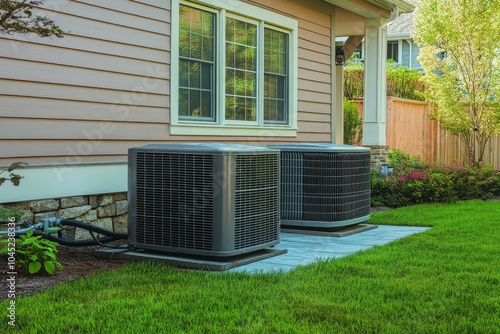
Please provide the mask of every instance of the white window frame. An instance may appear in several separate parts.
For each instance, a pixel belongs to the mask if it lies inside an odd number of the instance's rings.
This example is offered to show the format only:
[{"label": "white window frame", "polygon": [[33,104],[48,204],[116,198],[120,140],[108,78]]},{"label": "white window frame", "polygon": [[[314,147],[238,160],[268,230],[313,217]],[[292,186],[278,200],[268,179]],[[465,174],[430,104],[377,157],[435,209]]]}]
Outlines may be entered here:
[{"label": "white window frame", "polygon": [[[171,88],[170,105],[170,135],[224,136],[297,137],[297,95],[298,61],[298,20],[237,0],[188,1],[182,0],[172,0],[171,39],[171,69],[170,84]],[[225,77],[225,38],[220,38],[225,35],[225,21],[226,13],[232,17],[241,17],[250,21],[257,22],[262,29],[259,29],[259,51],[263,42],[263,26],[289,33],[288,66],[288,121],[288,125],[272,124],[264,124],[263,113],[263,92],[258,88],[257,102],[259,106],[256,122],[244,122],[226,121],[224,115],[225,80],[221,79]],[[216,88],[215,101],[217,116],[216,122],[207,122],[192,120],[180,120],[178,116],[179,72],[179,8],[180,4],[196,7],[216,13],[216,40]],[[258,68],[262,68],[262,57],[258,57]],[[258,81],[262,82],[259,77],[264,75],[261,69],[258,74]]]},{"label": "white window frame", "polygon": [[[402,48],[403,50],[402,44],[402,40],[400,39],[396,40],[389,40],[387,41],[387,45],[388,47],[389,43],[397,43],[398,47],[398,61],[395,62],[395,64],[397,64],[401,65],[402,63]],[[388,60],[390,59],[385,59]]]}]

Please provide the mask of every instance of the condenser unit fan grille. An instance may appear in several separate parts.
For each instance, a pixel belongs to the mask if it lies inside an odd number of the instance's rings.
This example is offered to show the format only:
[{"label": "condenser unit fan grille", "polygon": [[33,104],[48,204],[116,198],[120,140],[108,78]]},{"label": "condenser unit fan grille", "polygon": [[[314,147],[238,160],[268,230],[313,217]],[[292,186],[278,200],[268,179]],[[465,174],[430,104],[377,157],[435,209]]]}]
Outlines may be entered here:
[{"label": "condenser unit fan grille", "polygon": [[369,215],[370,199],[370,152],[327,153],[317,152],[295,152],[281,151],[282,188],[281,201],[281,216],[284,221],[317,221],[332,222],[345,221]]},{"label": "condenser unit fan grille", "polygon": [[209,250],[213,250],[214,202],[213,176],[214,164],[213,155],[196,155],[172,153],[144,152],[138,152],[136,158],[136,236],[135,242],[166,247]]},{"label": "condenser unit fan grille", "polygon": [[265,155],[240,155],[236,157],[235,198],[235,249],[242,249],[248,247],[273,241],[279,239],[279,214],[278,210],[279,190],[278,174],[279,158],[278,154],[267,154]]}]

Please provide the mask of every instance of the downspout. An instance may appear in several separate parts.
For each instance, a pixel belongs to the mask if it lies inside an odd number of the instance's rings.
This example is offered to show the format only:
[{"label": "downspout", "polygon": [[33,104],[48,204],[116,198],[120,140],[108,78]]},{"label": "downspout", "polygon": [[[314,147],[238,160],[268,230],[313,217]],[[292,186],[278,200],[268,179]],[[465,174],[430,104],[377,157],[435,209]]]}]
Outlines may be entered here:
[{"label": "downspout", "polygon": [[399,6],[395,6],[393,9],[393,10],[390,17],[388,19],[387,23],[389,23],[393,21],[398,17],[400,13]]},{"label": "downspout", "polygon": [[411,70],[413,63],[413,45],[412,41],[407,39],[406,41],[409,45],[409,67]]}]

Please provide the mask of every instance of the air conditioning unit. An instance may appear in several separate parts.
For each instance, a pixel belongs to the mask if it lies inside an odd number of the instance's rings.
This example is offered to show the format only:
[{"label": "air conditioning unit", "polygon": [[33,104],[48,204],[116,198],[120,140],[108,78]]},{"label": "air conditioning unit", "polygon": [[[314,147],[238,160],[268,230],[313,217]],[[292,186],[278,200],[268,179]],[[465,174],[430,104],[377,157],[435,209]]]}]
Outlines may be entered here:
[{"label": "air conditioning unit", "polygon": [[247,145],[208,143],[185,143],[183,144],[154,144],[129,149],[129,243],[132,248],[200,256],[219,257],[229,257],[262,249],[279,244],[280,217],[279,212],[279,150]]},{"label": "air conditioning unit", "polygon": [[370,218],[370,148],[345,145],[323,144],[275,144],[266,147],[280,149],[281,153],[281,225],[295,228],[318,229],[333,231],[337,230],[366,221]]}]

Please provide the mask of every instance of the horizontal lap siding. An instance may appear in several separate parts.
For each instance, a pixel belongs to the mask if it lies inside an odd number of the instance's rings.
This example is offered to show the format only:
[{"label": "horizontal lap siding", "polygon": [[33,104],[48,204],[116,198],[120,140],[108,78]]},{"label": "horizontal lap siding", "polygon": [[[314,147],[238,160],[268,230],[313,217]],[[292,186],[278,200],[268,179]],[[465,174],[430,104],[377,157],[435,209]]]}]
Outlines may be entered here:
[{"label": "horizontal lap siding", "polygon": [[307,10],[301,10],[299,18],[299,65],[298,74],[299,78],[298,91],[298,122],[299,132],[297,141],[302,142],[330,142],[332,125],[331,123],[332,97],[331,67],[330,44],[330,16]]},{"label": "horizontal lap siding", "polygon": [[127,148],[146,142],[166,140],[168,132],[170,81],[170,1],[134,1],[121,0],[111,1],[83,0],[60,3],[44,11],[51,18],[67,33],[63,39],[20,35],[0,36],[0,128],[0,164],[6,164],[14,160],[22,160],[34,164],[43,164],[126,161]]},{"label": "horizontal lap siding", "polygon": [[329,142],[331,137],[331,89],[330,16],[291,1],[283,0],[267,1],[261,0],[247,1],[297,19],[299,23],[298,78],[298,137],[280,137],[170,136],[168,126],[170,115],[170,1],[114,1],[82,0],[66,2],[45,12],[67,33],[63,39],[30,37],[22,35],[0,36],[0,128],[0,166],[15,160],[23,160],[33,165],[61,164],[126,161],[127,148],[154,142],[193,141],[207,141],[234,142],[254,144],[289,141],[312,142]]}]

